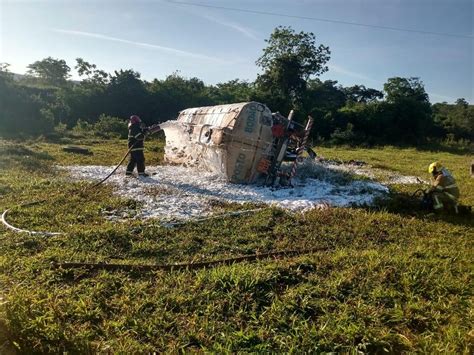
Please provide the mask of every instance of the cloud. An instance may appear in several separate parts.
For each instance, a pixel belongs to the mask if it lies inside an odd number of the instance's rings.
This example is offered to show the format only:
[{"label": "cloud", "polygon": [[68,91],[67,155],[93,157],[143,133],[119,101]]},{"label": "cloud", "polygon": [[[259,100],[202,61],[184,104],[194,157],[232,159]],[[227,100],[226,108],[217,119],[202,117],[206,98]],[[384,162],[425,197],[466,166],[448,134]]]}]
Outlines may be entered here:
[{"label": "cloud", "polygon": [[346,69],[337,65],[329,64],[328,63],[328,67],[331,71],[351,77],[368,81],[375,83],[381,83],[381,81],[369,77],[361,73],[354,72]]},{"label": "cloud", "polygon": [[236,31],[253,40],[259,40],[259,39],[254,32],[254,31],[237,23],[232,22],[219,17],[208,14],[196,14],[210,21],[232,29]]},{"label": "cloud", "polygon": [[[182,7],[182,11],[183,10],[195,16],[198,16],[207,20],[213,22],[222,26],[230,28],[238,32],[251,39],[256,41],[260,40],[255,31],[238,23],[230,21],[226,19],[221,15],[215,15],[210,12],[205,13],[200,10]],[[165,2],[175,5],[190,5],[185,3],[169,0],[165,0]]]},{"label": "cloud", "polygon": [[122,43],[139,47],[161,51],[174,54],[180,56],[209,61],[221,63],[230,63],[228,61],[214,57],[212,57],[197,53],[185,51],[179,49],[153,44],[142,42],[133,41],[101,34],[82,31],[69,30],[61,29],[52,29],[52,31],[59,33],[71,35],[78,36],[93,38],[107,41],[116,42]]}]

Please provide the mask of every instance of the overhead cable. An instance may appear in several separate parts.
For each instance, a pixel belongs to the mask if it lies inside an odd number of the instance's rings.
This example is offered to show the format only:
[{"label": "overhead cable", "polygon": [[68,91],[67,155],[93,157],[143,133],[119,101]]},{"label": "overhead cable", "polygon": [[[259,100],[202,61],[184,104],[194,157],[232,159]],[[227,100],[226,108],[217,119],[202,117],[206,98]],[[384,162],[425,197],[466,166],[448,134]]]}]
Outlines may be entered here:
[{"label": "overhead cable", "polygon": [[256,14],[260,15],[284,17],[291,18],[314,21],[348,25],[362,27],[379,29],[403,32],[416,33],[420,34],[452,37],[474,39],[473,34],[461,34],[420,30],[389,26],[369,24],[324,18],[305,16],[279,13],[266,11],[254,10],[239,8],[221,6],[187,2],[183,1],[165,0],[170,3],[180,5],[201,7],[218,9],[219,10],[223,10]]}]

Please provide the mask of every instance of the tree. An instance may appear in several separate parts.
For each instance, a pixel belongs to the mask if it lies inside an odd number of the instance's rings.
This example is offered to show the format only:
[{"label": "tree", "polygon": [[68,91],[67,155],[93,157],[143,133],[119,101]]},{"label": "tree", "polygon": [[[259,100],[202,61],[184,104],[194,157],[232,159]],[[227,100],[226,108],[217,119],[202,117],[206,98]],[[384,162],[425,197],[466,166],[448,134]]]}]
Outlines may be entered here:
[{"label": "tree", "polygon": [[224,83],[220,83],[213,86],[209,88],[209,94],[212,99],[213,103],[218,104],[227,104],[231,103],[238,102],[252,101],[255,94],[253,85],[246,81],[242,81],[238,79],[234,79]]},{"label": "tree", "polygon": [[149,123],[148,106],[149,100],[148,92],[143,81],[141,79],[139,73],[131,69],[125,70],[114,71],[114,74],[110,78],[110,82],[107,86],[105,96],[106,94],[106,103],[103,112],[109,115],[122,118],[128,118],[131,114],[136,114],[142,117],[146,123]]},{"label": "tree", "polygon": [[75,69],[77,70],[80,77],[86,76],[85,83],[88,83],[98,85],[104,85],[108,82],[109,74],[102,70],[97,69],[97,66],[86,61],[81,58],[76,58],[76,63]]},{"label": "tree", "polygon": [[321,44],[317,47],[314,33],[301,32],[297,33],[290,27],[280,27],[275,28],[269,39],[265,41],[269,44],[263,49],[263,54],[255,63],[265,71],[257,77],[257,82],[263,90],[269,92],[270,96],[277,97],[281,100],[289,100],[291,104],[298,104],[306,90],[307,82],[310,78],[322,74],[328,70],[326,64],[330,58],[330,52],[329,48]]},{"label": "tree", "polygon": [[44,110],[45,104],[39,95],[30,91],[36,91],[31,88],[27,88],[20,86],[13,80],[11,75],[7,70],[8,66],[1,64],[0,77],[0,136],[6,137],[8,136],[31,135],[36,135],[52,131],[53,125],[52,119]]},{"label": "tree", "polygon": [[108,111],[106,92],[109,78],[109,74],[101,70],[97,69],[96,65],[88,62],[81,58],[77,58],[75,68],[78,72],[79,76],[84,79],[75,85],[65,86],[56,92],[57,103],[49,106],[57,123],[61,122],[69,127],[75,126],[79,118],[87,122],[95,122],[100,114]]},{"label": "tree", "polygon": [[10,65],[9,63],[1,62],[0,63],[0,74],[2,75],[8,73],[10,73],[9,69],[8,69]]},{"label": "tree", "polygon": [[448,112],[446,121],[444,123],[444,127],[448,133],[452,135],[455,138],[461,138],[468,139],[472,141],[474,140],[474,106],[469,106],[468,102],[465,99],[461,98],[456,101],[455,105],[450,105]]},{"label": "tree", "polygon": [[9,68],[10,64],[8,63],[0,62],[0,80],[7,81],[12,81],[13,79],[13,75],[9,70]]},{"label": "tree", "polygon": [[49,57],[39,61],[37,61],[27,66],[29,69],[27,73],[37,78],[41,79],[44,83],[55,86],[61,86],[65,85],[69,76],[70,68],[64,60],[55,59],[51,57]]},{"label": "tree", "polygon": [[378,99],[383,99],[383,93],[375,89],[367,88],[363,85],[353,85],[355,86],[345,88],[344,91],[346,95],[348,101],[359,103],[365,103],[374,102]]},{"label": "tree", "polygon": [[410,98],[416,101],[428,103],[429,101],[427,93],[425,91],[423,83],[418,78],[414,77],[408,78],[395,77],[387,79],[389,80],[384,85],[384,90],[386,94],[386,102],[393,103],[403,98]]},{"label": "tree", "polygon": [[455,103],[458,106],[466,108],[469,106],[468,102],[463,98],[458,98]]},{"label": "tree", "polygon": [[407,78],[396,77],[388,79],[384,86],[384,90],[386,93],[386,102],[381,107],[385,113],[378,118],[382,121],[383,131],[380,132],[385,135],[387,141],[415,144],[421,143],[427,136],[432,133],[434,127],[431,108],[423,83],[417,78]]},{"label": "tree", "polygon": [[466,139],[474,141],[474,106],[469,104],[465,99],[461,98],[456,100],[454,105],[445,102],[433,104],[433,117],[436,128],[436,135],[439,137],[446,137],[456,139]]},{"label": "tree", "polygon": [[191,107],[212,105],[216,102],[211,100],[209,90],[203,81],[195,77],[189,79],[181,76],[179,72],[175,72],[164,80],[159,80],[155,79],[148,87],[151,97],[151,101],[150,105],[152,110],[153,116],[157,121],[175,119],[179,111]]},{"label": "tree", "polygon": [[310,112],[321,110],[326,111],[324,112],[334,111],[344,106],[346,99],[344,89],[339,85],[337,81],[329,80],[322,81],[318,78],[308,81],[305,99],[305,106],[310,108]]}]

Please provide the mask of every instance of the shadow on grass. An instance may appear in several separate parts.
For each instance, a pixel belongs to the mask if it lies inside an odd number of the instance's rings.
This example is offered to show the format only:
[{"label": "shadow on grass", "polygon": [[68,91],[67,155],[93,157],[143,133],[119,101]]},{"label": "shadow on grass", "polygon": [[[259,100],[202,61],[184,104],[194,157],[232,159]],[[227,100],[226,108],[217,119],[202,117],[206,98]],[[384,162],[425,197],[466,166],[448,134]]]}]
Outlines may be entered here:
[{"label": "shadow on grass", "polygon": [[46,152],[36,151],[19,144],[10,144],[6,145],[0,145],[0,166],[4,169],[12,168],[16,166],[30,171],[43,170],[48,170],[51,164],[47,164],[55,159]]},{"label": "shadow on grass", "polygon": [[18,350],[15,346],[13,341],[14,337],[11,333],[7,325],[3,319],[1,319],[0,322],[0,351],[2,354],[9,355],[13,355],[18,354]]},{"label": "shadow on grass", "polygon": [[377,201],[375,205],[371,207],[367,207],[368,210],[383,210],[387,212],[409,217],[413,217],[425,220],[429,219],[433,221],[443,221],[451,224],[474,227],[474,220],[472,212],[463,211],[459,214],[455,214],[454,211],[444,211],[436,213],[429,209],[423,206],[421,196],[413,196],[413,193],[403,192],[394,192],[392,191],[386,199]]}]

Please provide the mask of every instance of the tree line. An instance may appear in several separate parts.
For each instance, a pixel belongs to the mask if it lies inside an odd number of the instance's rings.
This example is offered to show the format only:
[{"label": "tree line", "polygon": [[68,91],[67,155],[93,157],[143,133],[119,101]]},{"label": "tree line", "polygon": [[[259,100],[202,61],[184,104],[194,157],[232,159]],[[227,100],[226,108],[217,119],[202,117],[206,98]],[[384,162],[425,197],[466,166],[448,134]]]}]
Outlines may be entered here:
[{"label": "tree line", "polygon": [[460,97],[455,104],[439,103],[432,105],[420,78],[389,77],[381,91],[360,85],[345,87],[332,80],[321,81],[318,77],[327,71],[331,53],[329,47],[317,43],[314,33],[298,32],[289,27],[278,27],[271,34],[261,56],[255,63],[263,70],[254,82],[237,79],[214,85],[207,85],[198,78],[186,78],[176,72],[163,79],[143,80],[138,72],[132,69],[119,70],[109,74],[81,58],[77,58],[74,67],[82,80],[76,82],[70,80],[71,67],[63,60],[49,57],[30,64],[26,75],[19,78],[8,71],[8,64],[0,63],[0,135],[5,137],[45,135],[63,129],[91,127],[110,127],[133,114],[138,114],[148,124],[157,123],[176,118],[178,112],[186,108],[249,101],[258,101],[264,103],[272,110],[285,114],[295,108],[298,120],[303,120],[309,114],[315,118],[313,133],[315,139],[328,142],[360,145],[389,144],[421,144],[431,139],[465,140],[471,143],[474,139],[474,107]]}]

